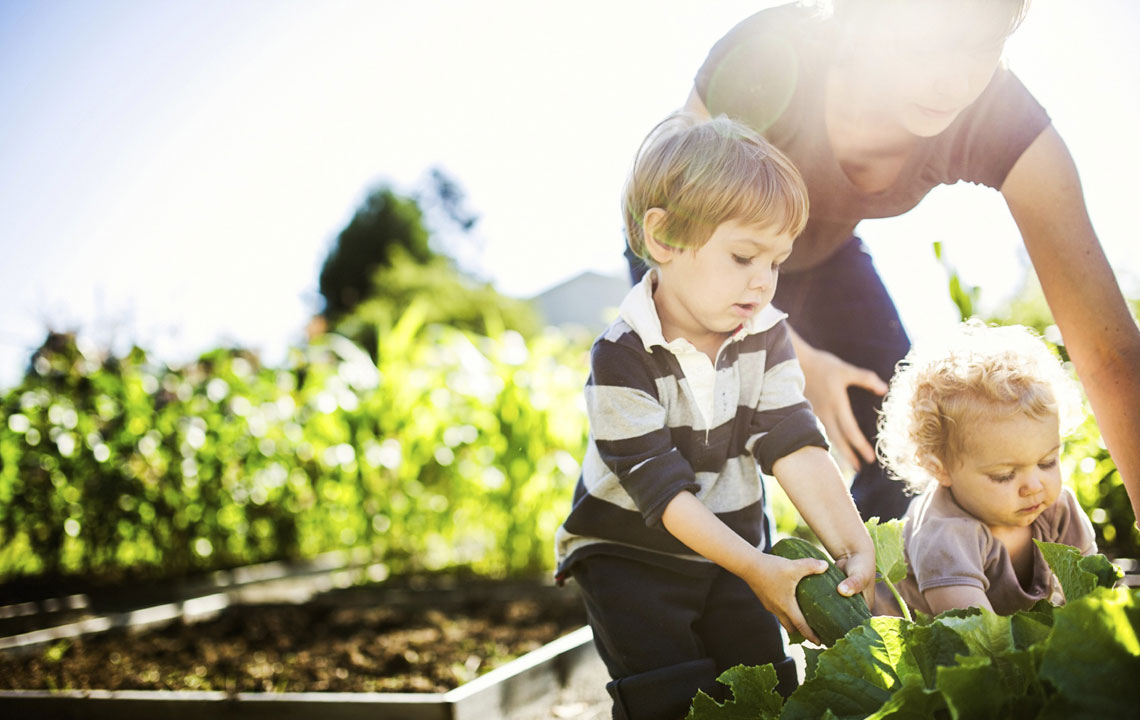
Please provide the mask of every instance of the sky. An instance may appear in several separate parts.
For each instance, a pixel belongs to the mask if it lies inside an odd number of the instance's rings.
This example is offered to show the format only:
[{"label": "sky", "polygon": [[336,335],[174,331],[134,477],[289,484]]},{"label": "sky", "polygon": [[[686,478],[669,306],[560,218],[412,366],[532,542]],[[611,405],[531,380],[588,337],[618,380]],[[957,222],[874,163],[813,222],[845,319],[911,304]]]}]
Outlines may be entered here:
[{"label": "sky", "polygon": [[[0,0],[0,334],[0,389],[16,384],[47,329],[74,330],[96,345],[122,350],[135,342],[166,362],[179,363],[222,343],[254,348],[271,364],[301,340],[307,319],[321,308],[316,277],[335,238],[370,191],[383,184],[410,194],[434,166],[458,181],[479,221],[474,231],[479,253],[465,259],[467,268],[510,296],[529,297],[587,270],[624,276],[618,196],[633,154],[648,128],[683,102],[708,48],[732,25],[772,1],[633,0],[550,3],[521,0],[446,1],[346,0]],[[1140,50],[1140,4],[1130,0],[1034,0],[1028,19],[1007,45],[1007,61],[1046,108],[1076,159],[1095,227],[1129,297],[1140,297],[1140,249],[1132,216],[1140,157]],[[995,303],[1018,287],[1028,264],[1001,196],[991,189],[961,185],[936,190],[911,214],[859,226],[913,337],[953,324],[944,275],[929,247],[939,240],[966,281],[983,287],[983,302]]]}]

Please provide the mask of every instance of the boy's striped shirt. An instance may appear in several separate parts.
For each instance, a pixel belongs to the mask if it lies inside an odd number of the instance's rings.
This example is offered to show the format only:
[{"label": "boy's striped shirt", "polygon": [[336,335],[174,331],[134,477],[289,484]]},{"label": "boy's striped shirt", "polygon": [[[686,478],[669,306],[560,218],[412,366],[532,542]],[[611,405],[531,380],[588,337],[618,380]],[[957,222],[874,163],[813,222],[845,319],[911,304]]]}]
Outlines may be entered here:
[{"label": "boy's striped shirt", "polygon": [[758,548],[764,546],[764,493],[757,465],[767,474],[776,460],[808,444],[827,448],[822,431],[803,394],[804,377],[792,349],[784,314],[769,306],[748,321],[722,346],[715,367],[707,356],[682,339],[666,343],[652,302],[652,271],[624,299],[619,318],[598,337],[591,350],[591,372],[585,390],[591,433],[569,517],[555,535],[559,577],[565,577],[574,561],[592,553],[617,554],[688,572],[710,572],[711,563],[691,551],[665,530],[660,521],[665,508],[678,492],[691,491],[732,529]]}]

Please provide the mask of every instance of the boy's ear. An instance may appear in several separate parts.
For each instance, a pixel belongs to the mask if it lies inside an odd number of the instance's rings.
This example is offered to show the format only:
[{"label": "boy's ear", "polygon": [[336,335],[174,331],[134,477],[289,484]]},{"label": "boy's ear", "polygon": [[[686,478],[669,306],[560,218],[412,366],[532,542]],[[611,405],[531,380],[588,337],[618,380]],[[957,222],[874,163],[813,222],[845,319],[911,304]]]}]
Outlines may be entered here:
[{"label": "boy's ear", "polygon": [[646,249],[655,262],[659,265],[667,264],[678,250],[662,241],[662,229],[668,213],[662,208],[654,207],[646,211],[643,219],[642,228]]}]

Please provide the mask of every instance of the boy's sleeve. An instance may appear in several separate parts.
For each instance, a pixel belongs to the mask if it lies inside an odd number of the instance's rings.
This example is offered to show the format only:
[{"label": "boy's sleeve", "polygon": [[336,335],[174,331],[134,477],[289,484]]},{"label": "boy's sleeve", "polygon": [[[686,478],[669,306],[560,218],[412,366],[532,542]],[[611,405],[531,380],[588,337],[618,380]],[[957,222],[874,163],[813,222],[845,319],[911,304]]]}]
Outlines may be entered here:
[{"label": "boy's sleeve", "polygon": [[803,394],[805,380],[791,343],[786,321],[782,321],[767,332],[769,341],[766,353],[760,396],[750,429],[750,436],[746,446],[757,460],[763,473],[771,475],[773,463],[803,447],[816,446],[827,450],[828,444],[820,424]]},{"label": "boy's sleeve", "polygon": [[696,492],[699,488],[692,467],[676,448],[666,421],[666,409],[659,399],[656,373],[644,354],[612,342],[597,343],[591,353],[591,374],[586,386],[585,396],[591,434],[602,461],[618,478],[624,490],[629,494],[648,525],[657,526],[668,503],[679,493],[686,490]]}]

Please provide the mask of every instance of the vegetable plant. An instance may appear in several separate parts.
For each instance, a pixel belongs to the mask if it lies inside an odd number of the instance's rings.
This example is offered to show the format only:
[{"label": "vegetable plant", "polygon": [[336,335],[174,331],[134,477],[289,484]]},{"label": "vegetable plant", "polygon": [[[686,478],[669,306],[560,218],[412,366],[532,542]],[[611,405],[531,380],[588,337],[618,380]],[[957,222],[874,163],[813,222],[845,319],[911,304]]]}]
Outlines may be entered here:
[{"label": "vegetable plant", "polygon": [[[733,698],[721,704],[701,692],[695,697],[687,720],[767,720],[925,718],[973,719],[1032,718],[1038,719],[1132,717],[1140,701],[1140,590],[1117,586],[1122,573],[1102,555],[1082,557],[1074,547],[1038,542],[1039,548],[1062,585],[1068,603],[1058,608],[1043,600],[1030,609],[1006,617],[974,608],[914,619],[878,616],[858,625],[828,649],[805,648],[807,670],[804,682],[785,701],[776,692],[775,668],[737,666],[724,672],[718,680],[731,688]],[[878,550],[888,563],[877,562],[880,575],[887,577],[902,551],[901,538],[888,523],[871,528]]]}]

